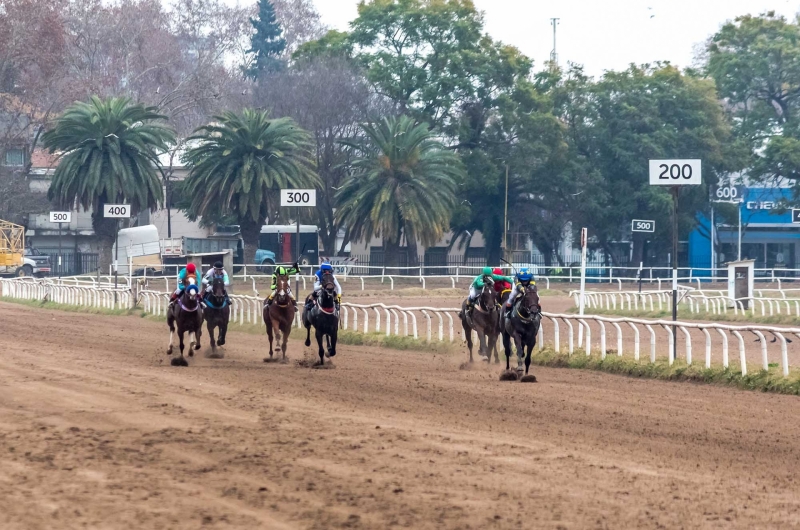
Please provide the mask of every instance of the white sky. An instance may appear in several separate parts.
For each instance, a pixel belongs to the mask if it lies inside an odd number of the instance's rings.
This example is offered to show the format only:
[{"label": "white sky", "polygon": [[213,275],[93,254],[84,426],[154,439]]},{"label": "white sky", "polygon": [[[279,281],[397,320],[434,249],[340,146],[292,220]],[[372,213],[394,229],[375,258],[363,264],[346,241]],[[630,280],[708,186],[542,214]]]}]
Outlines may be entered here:
[{"label": "white sky", "polygon": [[[589,74],[596,76],[607,70],[622,70],[630,64],[667,60],[682,67],[691,66],[696,46],[704,41],[725,22],[743,14],[759,14],[772,9],[790,19],[800,10],[800,0],[474,0],[477,8],[485,13],[486,29],[493,38],[514,45],[534,60],[537,70],[548,59],[552,46],[551,16],[560,18],[558,29],[558,47],[559,61],[562,66],[568,61],[583,64]],[[349,22],[356,17],[358,0],[314,0],[325,25],[346,31]],[[253,4],[256,0],[228,0],[232,3]]]}]

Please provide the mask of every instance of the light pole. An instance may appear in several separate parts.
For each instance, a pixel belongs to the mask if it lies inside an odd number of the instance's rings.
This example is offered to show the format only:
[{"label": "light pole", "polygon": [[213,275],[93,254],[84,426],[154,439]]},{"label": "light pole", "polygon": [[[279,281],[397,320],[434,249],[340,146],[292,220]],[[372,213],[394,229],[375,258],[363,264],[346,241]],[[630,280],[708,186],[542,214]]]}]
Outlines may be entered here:
[{"label": "light pole", "polygon": [[507,162],[505,165],[505,200],[504,211],[503,234],[503,247],[504,259],[509,259],[507,247],[508,214],[508,197],[509,175],[509,166]]}]

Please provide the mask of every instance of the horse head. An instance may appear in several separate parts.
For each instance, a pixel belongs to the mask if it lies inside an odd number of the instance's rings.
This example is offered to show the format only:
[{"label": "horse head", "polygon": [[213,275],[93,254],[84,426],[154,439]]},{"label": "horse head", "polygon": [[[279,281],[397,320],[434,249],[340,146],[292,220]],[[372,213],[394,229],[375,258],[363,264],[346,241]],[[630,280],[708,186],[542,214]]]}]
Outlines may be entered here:
[{"label": "horse head", "polygon": [[326,271],[322,276],[320,281],[322,288],[320,306],[326,308],[333,308],[336,290],[335,283],[333,279],[333,275]]},{"label": "horse head", "polygon": [[289,296],[289,292],[290,282],[288,275],[276,275],[276,295],[275,295],[277,302],[281,305],[285,305]]},{"label": "horse head", "polygon": [[526,318],[532,315],[535,315],[541,312],[540,301],[537,289],[535,285],[528,285],[525,289],[523,296],[518,309],[520,315]]},{"label": "horse head", "polygon": [[193,279],[190,279],[184,291],[181,299],[181,303],[184,308],[192,310],[192,309],[196,308],[199,303],[199,289]]},{"label": "horse head", "polygon": [[497,294],[494,288],[494,280],[490,277],[486,277],[485,279],[483,288],[480,294],[480,305],[483,310],[488,311],[492,311],[496,308],[497,300]]},{"label": "horse head", "polygon": [[211,294],[218,299],[222,299],[225,295],[225,288],[224,279],[221,277],[214,277],[211,284],[212,289]]}]

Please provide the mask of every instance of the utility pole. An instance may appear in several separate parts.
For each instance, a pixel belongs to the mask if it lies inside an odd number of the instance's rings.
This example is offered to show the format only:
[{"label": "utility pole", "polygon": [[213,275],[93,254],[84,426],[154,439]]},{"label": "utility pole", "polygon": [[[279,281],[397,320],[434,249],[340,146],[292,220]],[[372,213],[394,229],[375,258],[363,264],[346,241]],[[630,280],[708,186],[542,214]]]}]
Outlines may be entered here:
[{"label": "utility pole", "polygon": [[552,69],[556,69],[558,66],[558,59],[556,41],[556,36],[557,26],[559,23],[560,18],[551,18],[551,24],[553,28],[553,46],[550,57],[551,67]]},{"label": "utility pole", "polygon": [[505,169],[505,195],[504,218],[503,245],[503,253],[505,254],[504,259],[508,259],[507,241],[508,221],[508,195],[509,173],[509,166],[506,162]]}]

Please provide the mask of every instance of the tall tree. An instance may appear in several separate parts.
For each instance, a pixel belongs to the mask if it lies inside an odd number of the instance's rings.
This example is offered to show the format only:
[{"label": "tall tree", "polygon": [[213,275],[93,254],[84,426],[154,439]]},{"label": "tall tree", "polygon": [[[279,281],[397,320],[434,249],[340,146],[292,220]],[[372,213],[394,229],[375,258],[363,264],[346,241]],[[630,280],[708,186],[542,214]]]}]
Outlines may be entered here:
[{"label": "tall tree", "polygon": [[[771,11],[760,16],[742,16],[724,26],[708,41],[706,71],[715,80],[719,93],[726,102],[726,108],[731,117],[737,139],[747,148],[750,157],[746,162],[749,178],[764,180],[784,178],[800,182],[800,128],[800,21],[790,22]],[[796,194],[800,196],[800,184],[796,184]]]},{"label": "tall tree", "polygon": [[190,198],[186,213],[193,219],[203,216],[205,222],[227,219],[239,224],[245,247],[245,263],[254,263],[261,228],[270,213],[277,210],[279,190],[283,188],[318,188],[318,179],[314,173],[309,134],[289,118],[269,119],[266,112],[246,109],[240,114],[228,112],[214,118],[214,123],[201,127],[187,141],[198,143],[186,152],[185,159],[191,170],[182,188],[185,197]]},{"label": "tall tree", "polygon": [[387,256],[387,265],[399,266],[400,239],[404,236],[407,242],[410,266],[418,265],[418,243],[427,246],[434,245],[449,228],[450,216],[456,202],[456,185],[464,176],[463,169],[457,156],[442,145],[425,124],[417,124],[409,117],[403,116],[399,118],[387,118],[377,124],[362,126],[365,137],[360,141],[351,144],[359,154],[352,164],[353,175],[345,180],[338,196],[340,206],[336,213],[337,217],[347,225],[355,240],[368,240],[375,235],[383,238]]},{"label": "tall tree", "polygon": [[68,209],[78,202],[84,209],[92,209],[92,224],[100,242],[101,252],[100,267],[105,270],[111,262],[111,251],[115,234],[115,220],[103,218],[103,205],[107,203],[129,203],[133,213],[158,207],[163,198],[158,158],[174,140],[174,132],[165,125],[165,116],[158,114],[154,108],[136,104],[125,98],[110,98],[103,100],[93,96],[88,103],[76,103],[65,111],[55,122],[54,127],[43,135],[44,146],[51,152],[58,155],[59,163],[54,173],[47,198]]},{"label": "tall tree", "polygon": [[284,67],[283,54],[287,44],[282,35],[282,29],[276,18],[275,9],[270,0],[258,0],[258,17],[249,19],[256,32],[251,36],[251,46],[249,52],[253,54],[252,64],[247,71],[247,75],[254,80],[257,80],[266,74],[278,71]]}]

